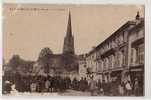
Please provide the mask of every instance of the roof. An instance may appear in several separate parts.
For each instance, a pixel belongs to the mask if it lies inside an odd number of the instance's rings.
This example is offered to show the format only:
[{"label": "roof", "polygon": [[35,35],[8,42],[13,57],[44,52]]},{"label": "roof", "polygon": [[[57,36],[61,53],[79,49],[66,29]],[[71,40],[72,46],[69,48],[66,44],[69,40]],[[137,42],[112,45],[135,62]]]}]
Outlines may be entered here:
[{"label": "roof", "polygon": [[117,30],[106,39],[97,46],[96,49],[98,49],[105,43],[112,38],[117,35],[122,31],[127,28],[131,25],[135,25],[135,22],[133,21],[128,21]]},{"label": "roof", "polygon": [[135,25],[136,23],[136,21],[128,21],[124,24],[117,30],[107,38],[93,49],[88,53],[88,57],[90,55],[96,51],[105,43],[112,38],[117,35],[122,31],[127,28],[131,25]]},{"label": "roof", "polygon": [[136,25],[129,30],[129,32],[130,32],[140,27],[143,27],[144,25],[144,18],[140,18],[140,19]]}]

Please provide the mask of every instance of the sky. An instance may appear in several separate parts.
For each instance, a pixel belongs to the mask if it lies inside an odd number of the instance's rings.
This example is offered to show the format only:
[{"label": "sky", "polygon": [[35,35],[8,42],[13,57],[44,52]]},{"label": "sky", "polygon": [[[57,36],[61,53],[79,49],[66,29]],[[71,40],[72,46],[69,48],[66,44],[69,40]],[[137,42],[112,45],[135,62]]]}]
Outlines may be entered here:
[{"label": "sky", "polygon": [[65,35],[66,35],[68,19],[69,9],[71,13],[72,33],[74,36],[74,40],[75,52],[78,56],[78,54],[88,53],[92,48],[96,46],[112,34],[125,23],[130,20],[134,20],[136,15],[137,11],[139,11],[141,17],[144,17],[144,6],[140,5],[83,5],[72,5],[38,4],[4,4],[3,7],[3,57],[7,62],[14,54],[18,54],[22,58],[26,60],[37,60],[39,54],[42,48],[48,47],[52,50],[54,54],[58,54],[62,53],[63,49],[63,44]]}]

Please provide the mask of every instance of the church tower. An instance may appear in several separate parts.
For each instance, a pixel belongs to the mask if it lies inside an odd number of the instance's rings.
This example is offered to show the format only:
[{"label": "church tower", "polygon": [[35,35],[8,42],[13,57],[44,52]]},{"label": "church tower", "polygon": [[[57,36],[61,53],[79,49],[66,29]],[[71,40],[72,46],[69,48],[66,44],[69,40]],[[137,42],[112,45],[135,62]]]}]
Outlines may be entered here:
[{"label": "church tower", "polygon": [[72,30],[71,19],[71,15],[69,11],[68,21],[67,28],[67,30],[66,35],[64,39],[63,53],[64,54],[70,54],[74,55],[75,51],[74,53],[74,38],[72,34]]}]

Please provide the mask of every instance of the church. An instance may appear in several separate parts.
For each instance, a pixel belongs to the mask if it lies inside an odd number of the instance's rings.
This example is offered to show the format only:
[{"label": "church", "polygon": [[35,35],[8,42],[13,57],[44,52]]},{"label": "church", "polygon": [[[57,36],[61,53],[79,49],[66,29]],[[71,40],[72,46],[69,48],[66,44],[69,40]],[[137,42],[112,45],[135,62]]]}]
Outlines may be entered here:
[{"label": "church", "polygon": [[33,74],[36,75],[50,75],[52,76],[57,75],[61,75],[61,76],[65,75],[69,75],[78,74],[78,69],[79,71],[78,64],[78,58],[76,54],[75,55],[74,44],[74,38],[72,34],[72,30],[71,17],[71,13],[69,12],[67,28],[66,35],[64,38],[63,51],[61,54],[53,54],[51,50],[49,48],[45,48],[41,50],[40,55],[38,59],[34,65],[33,68]]}]

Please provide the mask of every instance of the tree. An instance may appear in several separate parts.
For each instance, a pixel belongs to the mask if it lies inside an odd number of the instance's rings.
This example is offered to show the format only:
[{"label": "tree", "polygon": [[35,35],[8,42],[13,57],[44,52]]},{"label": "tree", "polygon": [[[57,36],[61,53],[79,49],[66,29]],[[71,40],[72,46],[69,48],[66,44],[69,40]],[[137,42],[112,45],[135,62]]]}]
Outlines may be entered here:
[{"label": "tree", "polygon": [[21,61],[20,56],[18,55],[13,55],[11,59],[9,61],[9,66],[14,70],[16,70],[19,65],[20,65]]},{"label": "tree", "polygon": [[40,59],[51,54],[53,54],[53,52],[47,47],[46,47],[42,49],[39,55],[39,58],[37,59]]},{"label": "tree", "polygon": [[49,72],[50,62],[51,64],[50,59],[51,57],[50,56],[54,53],[47,47],[45,48],[43,48],[40,53],[39,56],[38,61],[42,64],[44,68],[46,73],[48,74]]}]

